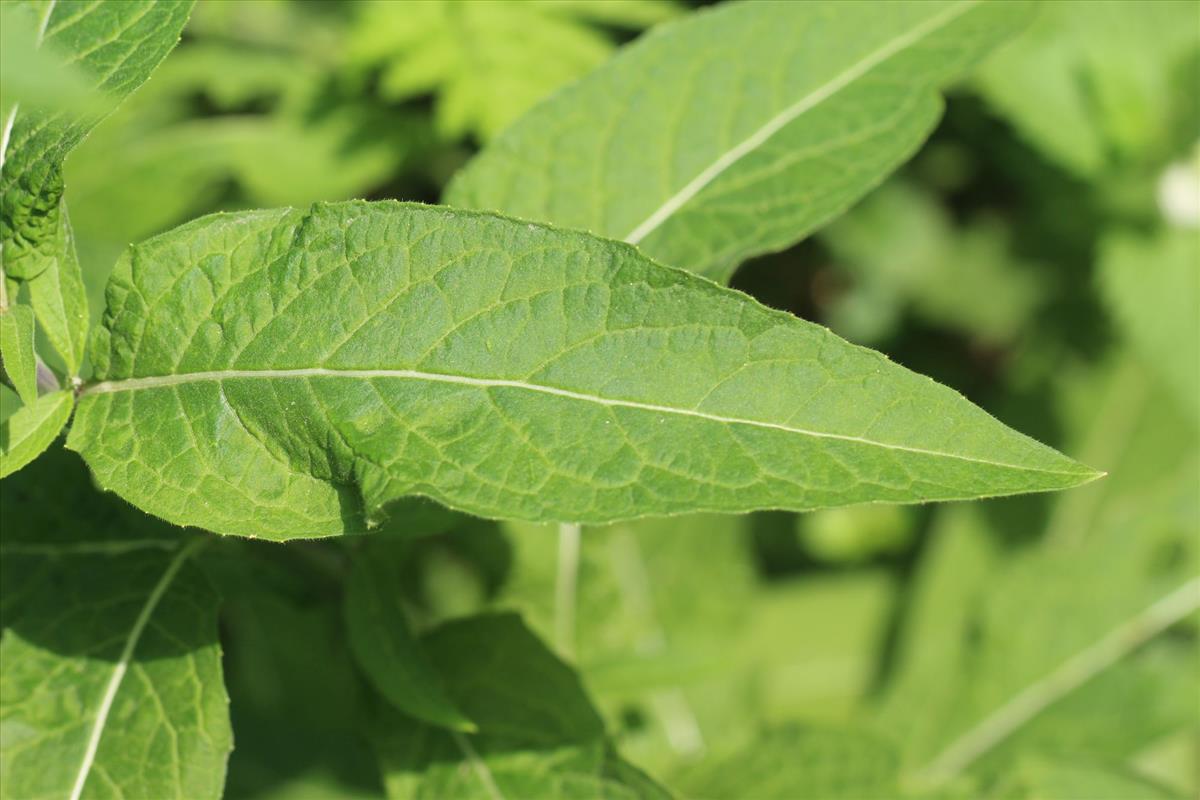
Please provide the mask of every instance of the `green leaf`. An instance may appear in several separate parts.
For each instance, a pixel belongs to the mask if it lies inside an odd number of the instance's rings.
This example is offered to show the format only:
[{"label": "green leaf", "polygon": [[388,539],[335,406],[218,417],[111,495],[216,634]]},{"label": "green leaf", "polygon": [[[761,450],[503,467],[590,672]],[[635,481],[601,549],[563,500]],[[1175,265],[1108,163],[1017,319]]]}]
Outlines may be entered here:
[{"label": "green leaf", "polygon": [[4,628],[0,646],[0,728],[4,732],[0,760],[0,797],[15,800],[30,798],[187,797],[220,798],[231,740],[216,628],[217,595],[189,561],[202,539],[163,536],[163,527],[114,499],[97,497],[81,464],[70,454],[58,449],[32,469],[0,484],[0,588],[0,613]]},{"label": "green leaf", "polygon": [[759,507],[807,508],[870,501],[913,502],[1064,488],[1091,480],[1097,473],[1003,426],[950,390],[815,327],[682,271],[658,266],[627,245],[474,212],[392,203],[356,202],[205,218],[133,248],[117,266],[108,289],[109,307],[91,353],[98,382],[83,390],[69,445],[84,454],[102,485],[159,517],[227,533],[280,539],[354,531],[386,517],[386,505],[412,493],[485,517],[594,522],[688,511],[744,511]]},{"label": "green leaf", "polygon": [[[0,243],[3,247],[4,271],[27,281],[52,266],[59,257],[60,201],[63,189],[62,168],[65,157],[103,117],[102,111],[81,114],[41,104],[13,105],[3,121],[5,147],[0,162],[0,191],[3,202],[0,214]],[[85,2],[81,0],[54,0],[37,4],[27,3],[23,9],[35,16],[36,46],[77,65],[90,84],[103,92],[108,111],[138,87],[175,44],[192,5],[191,0],[123,0],[119,2]]]},{"label": "green leaf", "polygon": [[0,424],[0,478],[7,477],[32,461],[50,446],[66,424],[70,416],[74,399],[71,390],[54,392],[41,396],[32,404],[21,407]]},{"label": "green leaf", "polygon": [[84,356],[89,320],[88,300],[65,203],[61,204],[58,218],[58,229],[53,268],[44,270],[28,281],[31,304],[43,331],[65,363],[69,376],[76,376]]},{"label": "green leaf", "polygon": [[1043,4],[1028,30],[996,52],[981,68],[975,84],[987,99],[1042,153],[1077,174],[1092,178],[1130,163],[1150,168],[1169,160],[1182,146],[1190,146],[1196,137],[1195,93],[1200,87],[1194,60],[1200,45],[1195,3],[1154,0],[1085,0],[1081,2]]},{"label": "green leaf", "polygon": [[1200,427],[1200,233],[1186,229],[1169,229],[1148,237],[1127,233],[1113,233],[1102,242],[1099,266],[1099,281],[1105,298],[1125,337],[1146,363],[1156,369],[1175,393],[1181,408],[1189,411],[1192,422]]},{"label": "green leaf", "polygon": [[847,208],[913,153],[937,122],[943,104],[937,90],[1022,25],[1028,11],[1027,4],[967,2],[893,2],[881,4],[828,2],[727,4],[655,30],[587,77],[535,108],[498,138],[455,179],[445,195],[451,205],[494,210],[629,241],[660,262],[726,280],[740,262],[753,255],[785,248]]},{"label": "green leaf", "polygon": [[471,736],[439,730],[387,710],[375,725],[375,742],[389,798],[441,797],[494,799],[500,797],[622,798],[665,798],[670,796],[634,768],[622,761],[605,739],[602,724],[572,670],[553,655],[513,614],[468,617],[437,628],[425,638],[427,652],[459,707],[479,725],[480,735]]},{"label": "green leaf", "polygon": [[744,749],[684,771],[677,779],[677,786],[690,796],[702,797],[706,800],[738,800],[743,797],[761,800],[855,800],[900,796],[896,782],[898,758],[887,742],[864,731],[830,728],[807,728],[792,726],[764,733]]},{"label": "green leaf", "polygon": [[386,540],[383,547],[369,547],[356,555],[346,586],[345,613],[349,640],[357,661],[379,692],[401,711],[434,725],[468,731],[475,727],[454,705],[446,695],[440,678],[432,669],[419,643],[411,631],[400,593],[402,578],[394,557],[395,550]]},{"label": "green leaf", "polygon": [[1014,773],[993,796],[1001,800],[1046,800],[1050,798],[1087,798],[1091,800],[1183,800],[1181,796],[1130,773],[1098,763],[1063,763],[1040,759],[1030,759],[1020,765]]},{"label": "green leaf", "polygon": [[9,376],[22,401],[27,405],[31,405],[37,401],[37,362],[35,350],[35,323],[33,311],[28,306],[15,304],[0,311],[0,355],[5,373]]},{"label": "green leaf", "polygon": [[[1110,455],[1142,473],[1100,485],[1076,498],[1060,498],[1041,543],[1007,558],[987,545],[991,534],[978,511],[963,507],[945,510],[920,577],[906,634],[898,649],[895,677],[880,719],[902,744],[909,784],[939,787],[968,772],[983,776],[1002,775],[1023,753],[1049,750],[1072,756],[1128,758],[1151,741],[1194,719],[1194,712],[1164,698],[1196,691],[1196,679],[1180,666],[1196,655],[1195,641],[1187,643],[1166,670],[1155,670],[1147,642],[1200,608],[1200,569],[1193,535],[1200,526],[1200,470],[1194,436],[1158,393],[1124,398],[1114,413],[1128,416],[1131,399],[1137,410],[1120,433],[1137,446],[1151,442],[1153,450],[1139,455],[1133,445],[1111,446]],[[1115,421],[1101,415],[1092,425],[1104,434],[1114,433]],[[1093,713],[1102,708],[1123,710],[1106,714]]]},{"label": "green leaf", "polygon": [[384,63],[379,89],[388,100],[403,100],[424,94],[437,93],[436,122],[443,133],[454,138],[471,132],[486,140],[497,134],[532,105],[604,61],[614,47],[606,36],[586,24],[590,17],[601,17],[608,25],[638,28],[671,17],[675,10],[671,4],[649,0],[612,3],[491,1],[484,3],[462,3],[451,0],[432,0],[420,3],[371,2],[357,5],[359,16],[350,38],[351,59],[364,67]]}]

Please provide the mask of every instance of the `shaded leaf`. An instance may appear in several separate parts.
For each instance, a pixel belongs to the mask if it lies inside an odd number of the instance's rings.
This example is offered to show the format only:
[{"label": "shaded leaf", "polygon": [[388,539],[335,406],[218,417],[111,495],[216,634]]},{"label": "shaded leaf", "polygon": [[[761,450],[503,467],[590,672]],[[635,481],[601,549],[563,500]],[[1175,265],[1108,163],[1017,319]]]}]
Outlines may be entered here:
[{"label": "shaded leaf", "polygon": [[402,603],[400,571],[389,548],[377,547],[356,553],[353,567],[346,583],[345,614],[349,641],[357,661],[379,692],[401,711],[431,724],[458,730],[473,730],[475,726],[454,705],[446,695],[440,678],[430,665],[421,645],[412,632]]},{"label": "shaded leaf", "polygon": [[217,595],[190,562],[199,540],[163,535],[162,527],[113,499],[98,499],[80,463],[70,454],[58,449],[29,470],[0,484],[0,588],[0,613],[4,628],[0,646],[0,723],[5,737],[0,757],[0,797],[22,800],[35,797],[220,797],[231,740],[216,632]]}]

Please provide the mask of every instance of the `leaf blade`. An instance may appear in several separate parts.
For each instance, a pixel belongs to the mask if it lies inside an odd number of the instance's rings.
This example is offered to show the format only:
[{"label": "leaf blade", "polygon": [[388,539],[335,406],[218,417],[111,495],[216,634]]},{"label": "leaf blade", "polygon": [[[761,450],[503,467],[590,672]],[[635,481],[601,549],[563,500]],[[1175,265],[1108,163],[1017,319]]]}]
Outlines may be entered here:
[{"label": "leaf blade", "polygon": [[[92,354],[100,382],[85,389],[69,445],[83,453],[102,482],[148,510],[176,522],[264,536],[331,534],[383,517],[386,504],[414,493],[471,513],[534,520],[594,522],[697,510],[742,511],[757,507],[803,508],[870,500],[911,501],[1057,488],[1091,479],[1096,473],[1007,429],[956,394],[829,333],[699,278],[655,264],[627,245],[483,214],[392,203],[343,203],[201,220],[132,250],[109,284],[110,308]],[[164,482],[166,450],[193,451],[179,472]],[[138,418],[164,423],[161,449],[139,434]],[[279,510],[274,519],[247,520],[246,508]],[[288,504],[295,502],[312,521],[307,531]],[[586,440],[600,449],[582,460],[577,444]],[[136,439],[146,455],[132,461],[127,448]],[[214,487],[199,494],[182,489],[195,481]],[[254,471],[260,482],[230,479]]]},{"label": "leaf blade", "polygon": [[723,280],[746,257],[787,247],[847,207],[916,150],[940,115],[939,87],[1023,23],[1028,9],[1020,5],[963,3],[869,5],[804,3],[732,3],[657,30],[578,83],[540,105],[501,136],[454,179],[445,196],[451,205],[496,210],[635,242],[656,260]]},{"label": "leaf blade", "polygon": [[20,408],[0,424],[0,478],[9,476],[28,464],[49,447],[66,424],[74,404],[72,391],[58,391],[39,397],[34,404]]},{"label": "leaf blade", "polygon": [[37,400],[37,369],[34,343],[35,335],[35,324],[33,312],[27,305],[14,305],[0,312],[0,355],[3,359],[3,366],[23,403],[30,405]]}]

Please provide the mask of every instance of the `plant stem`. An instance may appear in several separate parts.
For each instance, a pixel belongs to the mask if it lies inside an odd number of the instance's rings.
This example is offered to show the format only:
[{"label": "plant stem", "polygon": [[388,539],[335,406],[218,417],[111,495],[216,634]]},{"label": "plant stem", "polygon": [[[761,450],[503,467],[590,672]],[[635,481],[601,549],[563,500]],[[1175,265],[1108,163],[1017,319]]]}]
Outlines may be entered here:
[{"label": "plant stem", "polygon": [[558,536],[558,556],[555,598],[555,640],[557,651],[569,657],[574,656],[575,634],[575,621],[577,586],[581,544],[581,525],[564,523],[559,525]]}]

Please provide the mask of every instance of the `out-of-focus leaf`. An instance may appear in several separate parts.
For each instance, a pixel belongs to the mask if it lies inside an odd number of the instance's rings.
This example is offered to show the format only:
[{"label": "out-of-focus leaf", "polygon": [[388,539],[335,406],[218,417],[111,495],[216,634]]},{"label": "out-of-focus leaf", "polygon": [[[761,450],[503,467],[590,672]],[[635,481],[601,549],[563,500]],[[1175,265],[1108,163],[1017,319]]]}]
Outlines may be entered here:
[{"label": "out-of-focus leaf", "polygon": [[1103,241],[1098,269],[1103,294],[1126,339],[1139,353],[1145,363],[1152,366],[1176,393],[1176,398],[1194,424],[1200,427],[1200,231],[1176,228],[1162,230],[1150,237],[1129,233],[1113,233]]},{"label": "out-of-focus leaf", "polygon": [[362,66],[384,65],[380,88],[385,97],[397,101],[424,94],[437,94],[436,117],[441,132],[454,138],[472,132],[484,140],[493,137],[535,103],[602,62],[614,48],[608,37],[588,24],[592,19],[609,25],[637,29],[671,17],[676,9],[671,3],[658,0],[627,0],[601,3],[504,0],[465,3],[454,0],[423,0],[402,4],[381,0],[358,4],[359,18],[350,40],[351,59]]},{"label": "out-of-focus leaf", "polygon": [[715,759],[697,768],[681,771],[674,784],[687,796],[715,800],[855,800],[900,796],[896,781],[898,758],[889,743],[866,732],[845,729],[792,726],[763,733],[745,748],[722,759]]},{"label": "out-of-focus leaf", "polygon": [[85,76],[72,66],[64,63],[52,54],[38,47],[38,24],[41,19],[17,2],[0,3],[0,120],[7,120],[15,104],[39,104],[51,107],[75,110],[85,109],[93,99]]},{"label": "out-of-focus leaf", "polygon": [[1056,800],[1068,798],[1085,800],[1184,800],[1181,796],[1133,774],[1101,763],[1062,763],[1033,758],[1023,761],[995,792],[988,796],[1003,800]]},{"label": "out-of-focus leaf", "polygon": [[994,54],[981,69],[975,82],[986,98],[1047,156],[1083,176],[1097,177],[1106,170],[1127,165],[1154,166],[1177,154],[1181,145],[1191,146],[1200,117],[1200,74],[1196,69],[1200,36],[1195,3],[1166,0],[1090,0],[1044,4],[1028,30]]},{"label": "out-of-focus leaf", "polygon": [[31,405],[37,400],[37,367],[35,349],[35,323],[34,314],[30,306],[14,304],[6,308],[0,308],[0,358],[3,368],[24,404]]},{"label": "out-of-focus leaf", "polygon": [[585,78],[531,110],[459,173],[444,195],[451,205],[492,210],[628,241],[658,261],[724,281],[748,257],[785,248],[847,208],[914,152],[941,114],[940,89],[1025,23],[1030,9],[1025,3],[924,2],[854,3],[832,2],[726,3],[653,31]]},{"label": "out-of-focus leaf", "polygon": [[821,233],[820,238],[830,248],[839,268],[849,274],[854,284],[847,294],[836,299],[825,316],[834,330],[857,342],[870,343],[894,334],[907,307],[923,320],[994,343],[1009,342],[1021,332],[1045,297],[1046,281],[1038,273],[1044,267],[1023,263],[1012,256],[1008,233],[999,220],[982,218],[957,228],[937,199],[909,182],[891,181]]},{"label": "out-of-focus leaf", "polygon": [[190,562],[200,539],[183,537],[115,500],[97,495],[79,461],[58,448],[31,469],[0,484],[0,612],[4,630],[0,645],[0,726],[4,733],[0,761],[0,798],[15,800],[38,797],[162,797],[217,798],[222,794],[226,760],[232,746],[216,631],[217,595]]},{"label": "out-of-focus leaf", "polygon": [[[58,247],[63,161],[103,116],[103,112],[72,113],[46,105],[30,103],[10,108],[3,124],[5,146],[0,171],[0,190],[3,202],[0,214],[0,241],[3,247],[4,271],[25,281],[54,266],[62,254]],[[142,83],[176,43],[193,4],[188,0],[130,0],[108,3],[90,3],[79,0],[59,0],[55,2],[23,3],[21,10],[34,15],[35,47],[54,54],[60,60],[73,62],[106,99],[105,110],[110,110]]]},{"label": "out-of-focus leaf", "polygon": [[904,507],[887,505],[866,505],[823,510],[800,515],[797,519],[797,532],[806,551],[818,560],[835,563],[862,561],[878,555],[892,554],[906,550],[911,545],[914,531],[914,522],[911,510]]},{"label": "out-of-focus leaf", "polygon": [[[693,515],[583,529],[575,600],[573,640],[559,643],[576,654],[582,677],[617,734],[621,752],[659,776],[715,747],[722,753],[752,741],[761,725],[795,719],[845,722],[870,685],[891,597],[888,578],[875,572],[841,576],[807,576],[802,580],[762,585],[756,575],[749,544],[749,517]],[[559,571],[553,528],[507,525],[516,555],[512,581],[496,601],[500,607],[518,607],[548,638],[562,630],[555,589]]]},{"label": "out-of-focus leaf", "polygon": [[[1119,435],[1154,443],[1138,477],[1118,480],[1079,501],[1062,497],[1040,545],[1013,558],[986,554],[987,531],[976,512],[963,508],[946,513],[921,577],[882,720],[901,742],[910,783],[939,786],[970,770],[981,778],[1001,773],[1023,753],[1055,750],[1067,757],[1091,757],[1100,752],[1115,761],[1130,758],[1148,742],[1194,720],[1194,710],[1154,698],[1197,693],[1196,679],[1178,668],[1183,659],[1195,658],[1196,642],[1185,640],[1183,652],[1165,669],[1155,669],[1153,650],[1134,650],[1200,606],[1200,559],[1194,533],[1200,529],[1200,471],[1195,438],[1157,394],[1137,398],[1143,423],[1124,425]],[[1124,708],[1124,711],[1088,717],[1088,708]],[[979,556],[953,555],[953,549],[969,546]],[[1101,416],[1090,424],[1105,434],[1107,421]],[[1132,452],[1128,443],[1113,452]]]},{"label": "out-of-focus leaf", "polygon": [[493,799],[499,797],[621,798],[668,798],[668,794],[619,758],[605,739],[603,726],[573,671],[546,649],[515,615],[483,615],[447,623],[424,637],[428,653],[458,707],[480,727],[478,736],[442,731],[385,709],[375,725],[375,742],[389,798],[448,797]]},{"label": "out-of-focus leaf", "polygon": [[475,726],[458,710],[446,695],[440,678],[431,667],[420,643],[413,634],[402,603],[400,571],[391,542],[384,541],[380,547],[369,543],[355,555],[353,568],[347,580],[344,611],[350,644],[358,663],[381,694],[401,711],[430,724],[460,730],[473,730]]},{"label": "out-of-focus leaf", "polygon": [[282,550],[240,540],[222,540],[205,554],[204,565],[224,597],[222,632],[234,734],[238,744],[230,761],[226,800],[317,800],[382,796],[379,775],[362,729],[368,714],[368,702],[375,700],[355,669],[340,609],[340,597],[346,566],[340,552],[313,542]]},{"label": "out-of-focus leaf", "polygon": [[12,415],[0,422],[0,478],[10,475],[31,462],[51,445],[68,421],[74,404],[72,391],[64,390],[42,395],[33,403],[17,409]]}]

